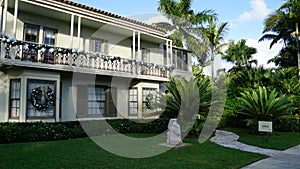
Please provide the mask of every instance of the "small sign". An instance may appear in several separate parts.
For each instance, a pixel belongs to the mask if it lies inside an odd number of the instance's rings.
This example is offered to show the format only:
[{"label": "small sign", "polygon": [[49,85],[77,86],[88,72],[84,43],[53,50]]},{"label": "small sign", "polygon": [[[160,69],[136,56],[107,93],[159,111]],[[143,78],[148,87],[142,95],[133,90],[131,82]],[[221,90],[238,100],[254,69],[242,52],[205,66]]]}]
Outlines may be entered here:
[{"label": "small sign", "polygon": [[270,121],[259,121],[258,126],[259,124],[259,131],[262,132],[272,132],[273,131],[272,126],[272,122]]}]

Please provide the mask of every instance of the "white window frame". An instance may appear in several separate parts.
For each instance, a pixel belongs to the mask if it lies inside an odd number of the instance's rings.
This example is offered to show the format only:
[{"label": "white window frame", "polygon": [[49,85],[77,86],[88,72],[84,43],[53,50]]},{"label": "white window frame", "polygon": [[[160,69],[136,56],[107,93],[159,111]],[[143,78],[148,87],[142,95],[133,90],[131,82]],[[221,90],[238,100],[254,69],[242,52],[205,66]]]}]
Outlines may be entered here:
[{"label": "white window frame", "polygon": [[[91,38],[90,41],[90,52],[103,54],[107,54],[109,49],[109,45],[108,40],[95,38]],[[100,47],[100,49],[97,49],[96,45],[100,45],[98,44],[102,45],[98,47]]]}]

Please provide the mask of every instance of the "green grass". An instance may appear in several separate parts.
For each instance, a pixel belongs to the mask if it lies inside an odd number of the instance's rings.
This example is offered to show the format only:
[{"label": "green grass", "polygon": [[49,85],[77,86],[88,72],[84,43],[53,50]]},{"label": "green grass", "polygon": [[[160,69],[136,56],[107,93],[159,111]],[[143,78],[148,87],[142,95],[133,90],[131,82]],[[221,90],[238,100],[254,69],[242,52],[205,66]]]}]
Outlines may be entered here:
[{"label": "green grass", "polygon": [[264,148],[279,150],[285,150],[292,147],[297,145],[300,144],[300,133],[296,132],[275,132],[273,133],[274,135],[268,137],[266,136],[250,134],[250,130],[246,129],[230,128],[229,128],[225,130],[233,132],[240,136],[239,141],[243,143],[259,147]]},{"label": "green grass", "polygon": [[[42,169],[46,168],[57,169],[90,169],[98,169],[130,168],[135,169],[172,168],[176,168],[180,169],[184,168],[219,169],[239,168],[258,160],[266,157],[266,156],[222,147],[208,141],[202,144],[198,143],[198,140],[185,139],[185,141],[193,144],[192,146],[183,148],[173,149],[162,154],[148,158],[136,159],[122,157],[109,153],[98,146],[88,138],[81,138],[72,140],[45,142],[17,143],[18,144],[0,144],[0,169],[10,169],[14,168],[19,169]],[[135,137],[139,137],[139,135],[135,135]],[[141,135],[141,137],[145,137],[145,135]]]}]

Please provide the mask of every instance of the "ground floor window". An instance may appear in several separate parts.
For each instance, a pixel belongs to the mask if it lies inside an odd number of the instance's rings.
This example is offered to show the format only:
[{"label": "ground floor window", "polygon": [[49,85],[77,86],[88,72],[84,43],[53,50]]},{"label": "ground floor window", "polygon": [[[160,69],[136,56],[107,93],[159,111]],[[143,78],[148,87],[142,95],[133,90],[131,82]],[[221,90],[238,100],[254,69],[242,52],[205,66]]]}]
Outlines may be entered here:
[{"label": "ground floor window", "polygon": [[18,118],[20,115],[20,103],[21,87],[21,80],[19,79],[14,79],[10,81],[10,97],[9,101],[10,109],[10,118]]},{"label": "ground floor window", "polygon": [[104,86],[78,86],[77,89],[77,116],[80,117],[116,117],[117,115],[116,104],[117,104],[116,97],[116,89]]},{"label": "ground floor window", "polygon": [[27,117],[30,118],[42,118],[40,117],[50,118],[55,117],[55,109],[56,95],[55,97],[56,90],[55,85],[56,87],[56,83],[55,81],[41,80],[30,80],[29,78],[27,88]]},{"label": "ground floor window", "polygon": [[138,114],[138,90],[135,88],[131,88],[133,89],[129,89],[129,114],[133,116],[137,116]]}]

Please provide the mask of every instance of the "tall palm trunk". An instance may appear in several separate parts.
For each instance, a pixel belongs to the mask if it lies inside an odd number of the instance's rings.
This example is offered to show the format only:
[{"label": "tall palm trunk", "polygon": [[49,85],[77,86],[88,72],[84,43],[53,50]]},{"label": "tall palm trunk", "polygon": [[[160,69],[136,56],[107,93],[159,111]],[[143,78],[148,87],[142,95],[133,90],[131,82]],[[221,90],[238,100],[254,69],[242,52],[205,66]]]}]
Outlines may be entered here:
[{"label": "tall palm trunk", "polygon": [[212,60],[211,67],[212,75],[211,80],[213,86],[214,84],[214,58],[215,60],[214,56],[215,58],[214,53],[214,48],[215,47],[211,46],[211,62]]},{"label": "tall palm trunk", "polygon": [[296,30],[295,35],[296,39],[297,51],[298,67],[298,78],[300,82],[300,56],[299,41],[299,36],[298,23],[296,23]]}]

